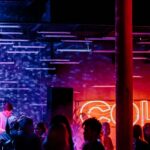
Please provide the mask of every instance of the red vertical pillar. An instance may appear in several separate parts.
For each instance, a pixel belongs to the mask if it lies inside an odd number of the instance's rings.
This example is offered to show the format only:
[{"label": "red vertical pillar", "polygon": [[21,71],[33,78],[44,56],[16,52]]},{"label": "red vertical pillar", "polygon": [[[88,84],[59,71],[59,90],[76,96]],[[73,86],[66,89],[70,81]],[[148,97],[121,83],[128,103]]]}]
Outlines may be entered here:
[{"label": "red vertical pillar", "polygon": [[132,150],[133,134],[132,135],[133,117],[133,91],[132,74],[133,66],[132,68],[133,63],[132,54],[132,0],[116,0],[115,11],[115,16],[116,44],[116,150]]}]

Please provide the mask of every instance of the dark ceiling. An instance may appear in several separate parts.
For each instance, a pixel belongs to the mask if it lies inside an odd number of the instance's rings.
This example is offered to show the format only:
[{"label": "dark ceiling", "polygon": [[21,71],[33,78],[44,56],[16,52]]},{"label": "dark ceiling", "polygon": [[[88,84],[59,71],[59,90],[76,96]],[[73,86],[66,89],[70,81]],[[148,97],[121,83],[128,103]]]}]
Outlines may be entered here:
[{"label": "dark ceiling", "polygon": [[[28,22],[37,23],[48,22],[46,23],[71,24],[93,24],[114,25],[115,19],[115,0],[86,0],[80,1],[82,0],[20,0],[0,0],[0,21],[3,22],[19,22],[23,23]],[[133,0],[133,25],[137,26],[140,25],[150,25],[150,17],[149,4],[149,0]]]},{"label": "dark ceiling", "polygon": [[[115,21],[115,0],[92,0],[94,1],[89,0],[83,1],[85,0],[74,0],[76,1],[70,0],[51,0],[51,22],[56,23],[69,23],[88,24],[114,25]],[[150,19],[149,0],[132,0],[133,12],[133,25],[150,25]]]},{"label": "dark ceiling", "polygon": [[[10,48],[14,49],[14,45],[22,45],[31,46],[42,45],[46,45],[44,49],[51,49],[51,57],[63,57],[63,55],[56,55],[60,52],[64,51],[77,52],[82,52],[82,51],[90,53],[100,53],[103,57],[103,55],[110,56],[114,59],[115,39],[114,31],[115,29],[114,24],[115,0],[101,0],[103,1],[96,0],[92,2],[88,0],[83,2],[79,0],[74,1],[66,0],[35,0],[31,1],[27,0],[22,1],[16,0],[0,0],[0,18],[1,22],[0,26],[0,42],[8,42],[12,40],[13,44],[10,44]],[[134,56],[139,57],[146,57],[146,60],[149,61],[150,37],[150,15],[148,6],[148,0],[133,0],[133,38]],[[26,39],[28,42],[18,41],[21,39]]]}]

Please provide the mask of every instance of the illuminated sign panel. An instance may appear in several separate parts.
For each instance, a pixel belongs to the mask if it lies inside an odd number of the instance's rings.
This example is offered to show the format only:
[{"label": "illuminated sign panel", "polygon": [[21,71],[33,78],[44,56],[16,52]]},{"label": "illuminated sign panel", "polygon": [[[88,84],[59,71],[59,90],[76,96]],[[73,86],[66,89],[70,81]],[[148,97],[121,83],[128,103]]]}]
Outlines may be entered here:
[{"label": "illuminated sign panel", "polygon": [[[102,122],[108,121],[113,127],[116,123],[115,118],[116,109],[116,105],[114,101],[110,101],[94,100],[95,101],[91,101],[81,102],[79,103],[80,107],[79,105],[80,110],[79,111],[80,119],[82,122],[87,118],[91,117],[95,117]],[[149,122],[150,120],[150,101],[144,100],[140,100],[142,101],[134,101],[133,106],[133,124],[139,124],[143,126],[145,122]]]}]

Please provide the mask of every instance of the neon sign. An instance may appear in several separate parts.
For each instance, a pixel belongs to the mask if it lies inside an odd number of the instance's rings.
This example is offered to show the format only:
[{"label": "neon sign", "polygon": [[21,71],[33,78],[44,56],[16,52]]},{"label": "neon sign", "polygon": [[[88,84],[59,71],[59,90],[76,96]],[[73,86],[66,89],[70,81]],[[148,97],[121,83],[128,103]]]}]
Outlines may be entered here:
[{"label": "neon sign", "polygon": [[[114,126],[116,123],[115,118],[116,108],[116,104],[114,102],[110,101],[95,100],[93,101],[88,101],[82,104],[79,111],[80,116],[80,120],[83,122],[87,117],[95,117],[99,120],[103,122],[104,121],[106,121],[113,124]],[[133,106],[133,124],[137,124],[137,123],[142,125],[143,126],[145,122],[146,122],[150,121],[150,101],[143,100],[141,101],[134,101]],[[85,115],[86,113],[86,117],[85,119]]]}]

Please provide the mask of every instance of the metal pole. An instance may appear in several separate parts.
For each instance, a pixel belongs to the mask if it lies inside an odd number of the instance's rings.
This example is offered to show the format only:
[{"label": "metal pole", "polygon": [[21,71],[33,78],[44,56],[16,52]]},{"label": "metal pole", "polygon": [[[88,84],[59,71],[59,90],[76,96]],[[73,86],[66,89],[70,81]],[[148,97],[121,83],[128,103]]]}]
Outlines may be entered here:
[{"label": "metal pole", "polygon": [[133,88],[132,73],[133,69],[132,48],[132,0],[116,0],[115,9],[115,30],[116,38],[116,70],[116,150],[132,150],[133,140],[132,125],[133,127]]}]

